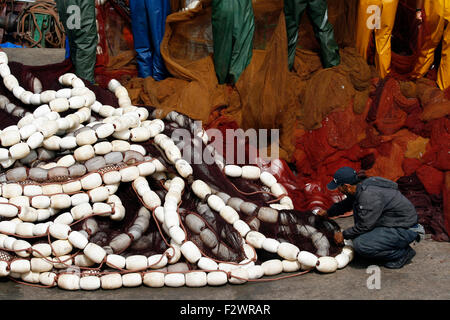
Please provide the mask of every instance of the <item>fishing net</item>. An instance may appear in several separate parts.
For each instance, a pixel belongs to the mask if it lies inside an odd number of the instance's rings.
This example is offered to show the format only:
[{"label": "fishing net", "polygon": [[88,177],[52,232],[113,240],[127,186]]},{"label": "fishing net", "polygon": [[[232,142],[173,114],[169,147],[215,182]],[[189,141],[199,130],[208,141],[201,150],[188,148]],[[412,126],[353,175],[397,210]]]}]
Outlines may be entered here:
[{"label": "fishing net", "polygon": [[[438,241],[450,241],[446,227],[448,224],[448,211],[443,207],[442,196],[438,195],[429,194],[420,180],[417,174],[413,173],[412,175],[402,177],[396,181],[399,186],[399,190],[414,204],[419,216],[419,223],[424,226],[426,233],[431,234],[432,239]],[[446,191],[447,195],[448,197],[448,191]]]},{"label": "fishing net", "polygon": [[[164,119],[164,134],[171,136],[175,129],[184,128],[192,133],[193,120],[201,120],[204,127],[224,132],[228,129],[280,129],[280,158],[268,164],[256,156],[258,168],[273,174],[292,200],[293,209],[279,209],[276,221],[269,222],[259,219],[259,209],[280,200],[261,181],[227,176],[218,164],[192,164],[192,175],[188,180],[177,212],[187,238],[197,246],[202,254],[217,262],[237,263],[248,256],[241,234],[229,225],[225,219],[208,205],[208,200],[197,198],[191,187],[192,180],[203,180],[223,202],[235,207],[240,219],[253,230],[282,243],[287,242],[318,255],[337,256],[342,248],[335,243],[332,235],[339,227],[333,221],[315,216],[312,212],[318,208],[328,208],[332,203],[342,200],[342,195],[325,187],[340,166],[350,166],[371,176],[382,176],[397,182],[401,190],[417,208],[419,220],[436,241],[448,241],[448,210],[449,130],[448,99],[429,78],[412,81],[404,78],[409,71],[406,63],[398,63],[397,73],[383,80],[379,79],[374,68],[361,58],[352,47],[353,41],[352,29],[357,1],[329,1],[330,21],[335,24],[336,39],[340,45],[341,65],[323,70],[317,51],[317,43],[307,30],[311,27],[306,17],[302,22],[293,72],[287,71],[285,23],[280,1],[254,2],[255,20],[255,35],[253,59],[234,86],[218,85],[214,69],[211,30],[211,9],[209,1],[203,1],[196,9],[171,13],[167,19],[166,32],[161,48],[166,65],[172,76],[162,81],[133,78],[124,82],[134,105],[146,106],[153,118]],[[75,230],[84,230],[95,244],[108,247],[117,238],[128,240],[113,252],[128,257],[138,254],[147,256],[162,255],[171,250],[170,234],[155,214],[146,208],[139,193],[130,184],[121,184],[116,192],[128,214],[119,222],[95,215],[82,223],[72,225]],[[56,78],[72,69],[69,61],[60,64],[42,67],[31,67],[10,63],[11,69],[26,89],[32,90],[35,78],[39,79],[44,90],[61,88]],[[151,158],[157,159],[165,168],[164,175],[159,174],[147,179],[150,187],[163,200],[171,190],[168,181],[177,176],[177,169],[167,158],[155,141],[151,139],[140,144]],[[29,107],[22,104],[4,89],[4,95],[21,107],[12,114],[2,111],[2,127],[15,124]],[[174,141],[181,144],[201,145],[201,149],[186,155],[194,158],[204,151],[223,159],[230,150],[224,140],[224,154],[216,153],[190,134],[188,141]],[[119,107],[114,94],[100,87],[87,85],[103,104]],[[256,245],[257,263],[273,259],[276,254]],[[144,216],[150,221],[136,240],[134,226]],[[411,51],[406,50],[392,59],[411,59]],[[253,146],[246,144],[247,161],[252,160]],[[195,264],[182,260],[191,271],[197,268]],[[96,271],[102,273],[111,269],[102,264]]]},{"label": "fishing net", "polygon": [[[134,103],[144,103],[156,106],[165,114],[175,110],[202,121],[206,128],[217,128],[224,132],[229,128],[280,128],[280,158],[294,164],[299,188],[305,187],[305,181],[318,186],[319,193],[330,202],[336,196],[324,187],[337,168],[346,165],[359,169],[364,168],[371,175],[377,175],[396,180],[405,175],[404,168],[411,174],[421,166],[409,166],[404,162],[414,158],[441,171],[448,170],[448,156],[445,129],[439,141],[430,139],[432,131],[436,132],[448,118],[448,100],[435,84],[432,71],[424,78],[413,82],[408,79],[419,47],[428,33],[424,26],[415,24],[414,4],[410,1],[400,1],[393,37],[392,76],[380,81],[374,67],[361,58],[353,47],[355,39],[354,31],[358,1],[328,1],[330,20],[334,26],[336,40],[340,46],[341,64],[335,68],[323,69],[320,61],[318,44],[313,35],[311,24],[307,16],[302,19],[299,31],[299,41],[293,71],[288,73],[286,66],[286,34],[281,1],[254,2],[255,28],[253,59],[234,87],[218,85],[213,66],[210,2],[204,1],[196,9],[174,13],[168,17],[166,33],[161,50],[173,78],[157,82],[150,78],[132,80],[126,84]],[[425,183],[440,186],[440,177],[437,183]],[[438,175],[430,175],[430,182]]]},{"label": "fishing net", "polygon": [[[14,259],[2,259],[12,271],[11,277],[36,284],[41,273],[55,275],[49,286],[56,284],[63,288],[72,288],[64,282],[64,275],[74,275],[81,278],[92,276],[101,277],[113,273],[124,275],[134,272],[141,272],[142,279],[155,268],[168,275],[179,272],[190,272],[203,270],[184,252],[177,255],[183,247],[176,249],[175,236],[167,226],[168,222],[157,215],[157,208],[167,210],[164,200],[174,195],[170,185],[182,182],[186,187],[180,196],[180,201],[176,209],[180,225],[187,239],[178,245],[188,242],[195,244],[202,256],[217,263],[237,266],[241,263],[259,265],[278,258],[278,252],[265,249],[260,242],[254,243],[248,235],[250,231],[279,243],[293,244],[302,251],[308,251],[316,257],[335,257],[342,252],[343,243],[336,243],[333,234],[341,228],[334,221],[314,215],[310,208],[295,209],[288,191],[283,191],[283,185],[279,183],[277,194],[261,180],[226,175],[220,162],[195,164],[197,155],[207,153],[211,159],[222,159],[212,146],[202,141],[197,135],[194,120],[180,113],[172,112],[161,118],[164,123],[164,130],[154,138],[132,144],[137,147],[123,152],[123,160],[104,166],[92,167],[90,160],[80,161],[64,170],[61,166],[51,166],[73,151],[40,147],[29,157],[8,163],[2,162],[2,176],[3,186],[22,186],[24,195],[16,197],[3,193],[4,201],[19,209],[18,219],[20,226],[12,233],[4,229],[13,218],[3,215],[1,219],[2,251],[13,253]],[[146,161],[157,163],[160,169],[144,179],[162,205],[153,207],[148,204],[146,197],[135,183],[118,183],[115,187],[108,184],[110,195],[104,204],[110,207],[110,211],[93,212],[89,210],[80,218],[76,218],[76,204],[64,210],[37,209],[42,214],[48,210],[53,214],[34,219],[24,217],[25,212],[32,212],[33,196],[25,193],[25,186],[63,186],[97,173],[102,177],[114,170],[120,170],[137,165]],[[74,218],[69,224],[71,232],[85,233],[91,247],[102,248],[108,256],[120,256],[126,259],[137,256],[153,259],[151,266],[137,270],[117,266],[106,258],[97,261],[85,250],[70,246],[62,255],[56,253],[60,243],[68,240],[56,238],[50,228],[40,234],[35,231],[30,235],[28,226],[39,227],[46,223],[61,224],[68,214],[67,209]],[[37,67],[25,66],[19,63],[9,62],[11,71],[23,85],[25,89],[35,92],[40,82],[42,92],[64,89],[61,83],[55,80],[73,70],[70,60],[57,64]],[[0,112],[3,129],[20,121],[29,112],[36,112],[37,106],[25,104],[1,84],[0,88],[5,106]],[[173,143],[183,144],[183,157],[192,164],[192,173],[180,179],[181,171],[160,144],[162,134],[172,138]],[[241,224],[249,227],[246,233],[232,224],[209,202],[213,195],[235,211]],[[117,99],[112,92],[84,81],[85,86],[94,92],[97,101],[118,110]],[[43,269],[34,264],[32,257],[39,257],[39,248],[49,244],[55,256],[42,257],[53,267]],[[194,189],[193,181],[203,181],[213,192],[202,199]],[[19,259],[32,261],[31,270],[20,273],[13,262]],[[29,253],[34,255],[19,255],[23,250],[10,244],[20,240],[30,245]],[[86,176],[78,177],[70,172],[81,165],[89,171]],[[183,128],[189,133],[187,140],[180,140],[172,133]],[[33,173],[37,169],[48,170],[48,179],[43,180]],[[145,106],[152,120],[160,113],[152,106]],[[310,268],[289,257],[297,270]],[[110,218],[119,213],[119,207],[124,207],[125,213],[121,219]],[[92,207],[102,202],[94,202],[92,189],[88,193]],[[102,139],[100,143],[118,141],[113,136]],[[97,112],[92,111],[92,120],[104,118]],[[30,208],[16,198],[29,199]],[[229,278],[234,278],[225,267],[222,271]],[[69,193],[58,193],[77,197],[78,192]],[[117,151],[102,155],[105,160]],[[77,137],[82,131],[76,130],[71,133]],[[161,261],[170,262],[167,268]],[[25,168],[19,175],[17,169]],[[281,173],[274,170],[275,177]],[[70,115],[68,111],[60,114]]]}]

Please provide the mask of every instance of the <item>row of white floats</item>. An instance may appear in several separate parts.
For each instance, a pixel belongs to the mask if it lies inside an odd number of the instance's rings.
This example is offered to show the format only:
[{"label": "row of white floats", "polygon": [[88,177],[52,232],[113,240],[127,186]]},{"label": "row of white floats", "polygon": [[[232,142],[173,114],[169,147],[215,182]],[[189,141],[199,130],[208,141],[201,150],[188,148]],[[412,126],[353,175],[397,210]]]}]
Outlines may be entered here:
[{"label": "row of white floats", "polygon": [[[58,194],[73,193],[88,189],[89,193],[97,192],[102,184],[110,185],[114,185],[121,182],[129,182],[133,181],[140,176],[149,176],[156,172],[163,172],[164,167],[158,159],[149,158],[139,163],[126,165],[122,163],[115,169],[109,168],[103,172],[92,172],[88,173],[83,176],[63,182],[55,182],[38,184],[3,183],[0,187],[0,195],[2,202],[7,198],[13,203],[12,199],[17,199],[17,203],[24,201],[28,203],[35,201],[41,203],[36,208],[42,208],[50,206],[52,197],[61,196]],[[100,171],[104,168],[99,168]]]},{"label": "row of white floats", "polygon": [[[174,287],[187,286],[191,287],[212,286],[219,286],[227,283],[236,284],[241,284],[267,276],[273,276],[284,272],[289,273],[301,270],[308,270],[314,267],[320,272],[333,272],[338,268],[339,260],[350,260],[354,253],[350,246],[346,246],[341,254],[341,258],[322,257],[318,258],[315,266],[304,265],[297,261],[275,259],[264,262],[260,265],[256,265],[252,262],[239,265],[224,263],[218,264],[209,258],[201,257],[197,265],[208,267],[204,270],[186,271],[177,272],[171,271],[178,263],[167,266],[163,266],[168,260],[156,255],[148,258],[144,256],[132,256],[125,258],[118,255],[108,255],[105,260],[112,268],[125,267],[130,271],[118,273],[113,271],[103,274],[93,275],[88,272],[81,272],[75,268],[70,271],[55,272],[53,268],[58,267],[58,263],[56,260],[53,265],[45,258],[16,259],[9,263],[0,261],[0,276],[11,276],[32,283],[39,283],[49,286],[58,286],[63,289],[74,290],[116,289],[122,287],[132,287],[144,284],[150,287],[160,287],[165,286]],[[101,262],[101,248],[88,244],[83,251]],[[304,259],[310,265],[313,258],[302,252],[298,260]],[[65,264],[59,263],[59,267],[67,268],[67,257],[62,256],[58,258],[62,261],[66,260]],[[149,270],[148,264],[153,264],[153,270]],[[187,244],[181,251],[186,251]],[[215,268],[209,269],[216,264]]]},{"label": "row of white floats", "polygon": [[[307,251],[302,251],[294,245],[289,243],[281,243],[274,239],[267,238],[262,234],[257,231],[252,231],[248,225],[243,221],[239,219],[239,216],[234,209],[226,205],[220,197],[213,195],[211,189],[207,184],[200,180],[196,180],[192,185],[193,192],[202,200],[207,197],[207,202],[209,206],[220,214],[225,221],[232,225],[253,248],[263,249],[276,254],[295,265],[296,261],[300,264],[306,267],[314,267],[321,272],[332,272],[344,267],[350,262],[353,257],[353,250],[351,246],[346,246],[340,254],[335,257],[319,257]],[[240,177],[253,180],[260,179],[263,184],[270,188],[272,193],[277,197],[286,195],[280,200],[285,202],[277,206],[272,206],[279,210],[284,209],[293,209],[292,201],[287,195],[285,188],[277,182],[276,178],[268,172],[261,172],[259,168],[254,166],[246,166],[240,167],[236,165],[227,165],[224,169],[225,175],[236,178]],[[270,271],[266,271],[266,275],[272,275],[277,274],[283,271],[281,260],[270,260],[272,261],[264,263]],[[264,216],[258,213],[258,218],[266,222],[276,222],[278,215]]]},{"label": "row of white floats", "polygon": [[[96,100],[95,94],[84,85],[83,81],[71,73],[63,75],[58,79],[61,84],[72,88],[64,88],[57,91],[49,90],[39,93],[34,93],[27,91],[20,86],[17,79],[10,72],[6,53],[0,52],[0,74],[7,89],[11,91],[15,96],[25,104],[39,105],[33,113],[28,113],[18,122],[17,126],[11,126],[0,131],[0,143],[4,148],[0,148],[0,164],[5,168],[12,166],[16,160],[26,158],[33,149],[43,146],[51,150],[71,149],[77,146],[81,147],[94,144],[98,139],[102,139],[112,135],[119,139],[139,142],[144,141],[161,132],[162,120],[146,121],[148,114],[147,108],[133,107],[127,91],[117,80],[112,80],[109,85],[110,90],[114,92],[118,100],[120,107],[116,108],[102,104]],[[96,130],[83,130],[76,136],[58,137],[63,134],[84,127],[82,123],[87,121],[91,122],[90,126],[98,125]],[[92,123],[91,110],[107,117],[100,123]],[[67,111],[70,107],[77,111],[61,118],[58,113]],[[76,153],[80,155],[90,151],[85,148]],[[78,161],[86,160],[81,157]]]}]

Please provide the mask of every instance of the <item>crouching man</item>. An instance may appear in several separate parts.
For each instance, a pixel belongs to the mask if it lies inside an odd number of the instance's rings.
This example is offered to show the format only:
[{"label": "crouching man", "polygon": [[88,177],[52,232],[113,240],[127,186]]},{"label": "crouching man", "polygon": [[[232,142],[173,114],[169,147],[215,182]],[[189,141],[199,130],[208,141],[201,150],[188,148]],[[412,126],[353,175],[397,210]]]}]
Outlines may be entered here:
[{"label": "crouching man", "polygon": [[359,177],[354,169],[349,167],[341,167],[334,175],[333,180],[326,186],[330,190],[337,189],[347,196],[343,201],[333,204],[327,211],[321,210],[316,214],[323,216],[336,216],[352,210],[354,218],[354,226],[349,228],[338,234],[337,238],[341,237],[341,242],[345,239],[351,239],[356,253],[365,258],[373,259],[388,268],[396,269],[401,268],[412,260],[416,253],[409,244],[415,241],[420,241],[424,233],[424,229],[418,222],[418,216],[414,206],[398,189],[398,185],[394,182],[381,177]]}]

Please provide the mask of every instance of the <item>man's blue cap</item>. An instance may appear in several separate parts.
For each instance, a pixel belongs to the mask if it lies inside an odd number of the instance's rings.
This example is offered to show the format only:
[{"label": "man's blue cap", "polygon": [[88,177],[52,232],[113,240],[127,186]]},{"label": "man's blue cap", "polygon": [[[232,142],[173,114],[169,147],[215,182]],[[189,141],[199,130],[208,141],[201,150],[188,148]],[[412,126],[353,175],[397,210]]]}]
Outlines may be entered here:
[{"label": "man's blue cap", "polygon": [[334,190],[340,186],[344,184],[356,184],[358,181],[357,173],[356,172],[353,168],[349,167],[341,167],[341,168],[337,170],[333,177],[333,179],[331,182],[327,184],[327,188],[330,190]]}]

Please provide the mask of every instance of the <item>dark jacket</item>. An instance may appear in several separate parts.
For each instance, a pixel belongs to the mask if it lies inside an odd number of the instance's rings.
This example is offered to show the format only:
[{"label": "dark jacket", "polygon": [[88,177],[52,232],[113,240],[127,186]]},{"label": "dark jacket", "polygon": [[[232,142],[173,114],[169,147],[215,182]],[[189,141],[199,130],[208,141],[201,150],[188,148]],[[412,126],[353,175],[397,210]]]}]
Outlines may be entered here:
[{"label": "dark jacket", "polygon": [[397,183],[380,177],[370,177],[361,182],[357,185],[356,194],[348,197],[342,201],[331,206],[328,212],[328,216],[335,216],[353,210],[354,222],[354,226],[344,230],[343,235],[345,239],[352,239],[375,228],[380,226],[389,227],[399,227],[408,228],[417,223],[418,219],[417,213],[414,206],[398,189]]}]

